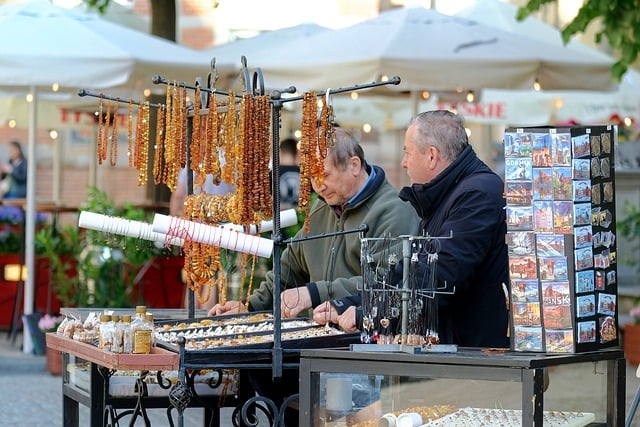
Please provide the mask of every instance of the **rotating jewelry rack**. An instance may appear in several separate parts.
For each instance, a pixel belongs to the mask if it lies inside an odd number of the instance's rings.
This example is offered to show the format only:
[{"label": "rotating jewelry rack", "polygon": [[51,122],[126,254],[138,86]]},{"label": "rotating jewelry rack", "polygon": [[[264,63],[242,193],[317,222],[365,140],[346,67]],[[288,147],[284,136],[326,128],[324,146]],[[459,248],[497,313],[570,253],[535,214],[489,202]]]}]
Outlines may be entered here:
[{"label": "rotating jewelry rack", "polygon": [[[411,236],[362,238],[361,243],[361,255],[363,279],[362,292],[363,321],[362,340],[364,344],[352,344],[352,350],[366,352],[372,351],[395,352],[400,351],[415,354],[426,352],[457,352],[457,345],[439,344],[437,325],[437,294],[450,295],[455,294],[455,286],[451,287],[445,282],[441,284],[437,283],[437,261],[440,248],[440,241],[451,239],[453,235],[452,230],[448,236]],[[394,332],[400,325],[400,334],[394,336]],[[398,277],[400,267],[402,275]]]}]

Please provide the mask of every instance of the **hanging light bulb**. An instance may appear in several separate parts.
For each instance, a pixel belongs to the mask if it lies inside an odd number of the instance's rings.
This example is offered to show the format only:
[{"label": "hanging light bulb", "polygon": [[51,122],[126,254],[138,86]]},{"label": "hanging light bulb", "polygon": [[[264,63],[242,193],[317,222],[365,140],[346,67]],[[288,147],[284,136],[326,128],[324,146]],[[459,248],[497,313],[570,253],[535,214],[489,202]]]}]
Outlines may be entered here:
[{"label": "hanging light bulb", "polygon": [[474,91],[470,90],[466,93],[466,97],[465,98],[468,103],[473,103],[475,99]]},{"label": "hanging light bulb", "polygon": [[430,91],[426,90],[424,90],[423,92],[422,90],[421,96],[423,100],[429,100],[431,96],[431,95]]},{"label": "hanging light bulb", "polygon": [[57,92],[59,89],[59,83],[56,82],[52,84],[52,88],[53,92]]},{"label": "hanging light bulb", "polygon": [[351,92],[351,99],[355,101],[356,100],[359,98],[359,94],[358,93],[354,91],[355,92]]},{"label": "hanging light bulb", "polygon": [[369,133],[371,132],[372,128],[371,124],[367,123],[364,123],[362,127],[364,132],[368,134]]},{"label": "hanging light bulb", "polygon": [[34,98],[34,95],[32,93],[28,93],[26,96],[26,101],[29,103],[33,102]]},{"label": "hanging light bulb", "polygon": [[8,122],[8,126],[11,128],[15,128],[17,125],[17,123],[15,119],[10,119]]},{"label": "hanging light bulb", "polygon": [[624,126],[629,127],[633,124],[633,119],[630,117],[625,117],[623,120],[623,122]]},{"label": "hanging light bulb", "polygon": [[52,140],[56,140],[57,139],[59,135],[57,130],[53,129],[52,128],[49,132],[49,135]]},{"label": "hanging light bulb", "polygon": [[151,90],[148,88],[147,88],[143,90],[143,94],[145,97],[149,97],[151,94]]},{"label": "hanging light bulb", "polygon": [[533,86],[534,91],[535,91],[539,92],[542,88],[541,89],[541,85],[537,77],[536,78],[534,81]]}]

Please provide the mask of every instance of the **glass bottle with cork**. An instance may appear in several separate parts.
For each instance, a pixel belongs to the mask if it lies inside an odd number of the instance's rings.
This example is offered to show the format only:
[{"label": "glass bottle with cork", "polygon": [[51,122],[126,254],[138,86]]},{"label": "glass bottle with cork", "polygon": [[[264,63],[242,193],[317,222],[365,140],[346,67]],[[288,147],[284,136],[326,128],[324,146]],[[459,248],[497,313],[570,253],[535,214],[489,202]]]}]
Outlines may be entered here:
[{"label": "glass bottle with cork", "polygon": [[134,338],[133,353],[136,354],[149,354],[151,351],[151,329],[146,324],[146,306],[136,306],[136,317],[131,323]]}]

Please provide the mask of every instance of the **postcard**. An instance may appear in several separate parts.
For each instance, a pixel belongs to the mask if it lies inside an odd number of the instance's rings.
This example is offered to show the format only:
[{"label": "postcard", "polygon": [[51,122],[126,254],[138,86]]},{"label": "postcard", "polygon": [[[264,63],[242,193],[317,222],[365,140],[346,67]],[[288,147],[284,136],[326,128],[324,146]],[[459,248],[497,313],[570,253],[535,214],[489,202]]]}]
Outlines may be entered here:
[{"label": "postcard", "polygon": [[533,208],[534,227],[534,231],[541,233],[554,233],[553,220],[553,205],[552,201],[534,201]]},{"label": "postcard", "polygon": [[616,294],[598,293],[598,301],[597,310],[598,314],[603,314],[613,316],[615,316],[616,312]]},{"label": "postcard", "polygon": [[576,136],[572,138],[572,149],[574,158],[585,157],[590,156],[591,152],[590,147],[590,139],[588,134],[584,134],[582,135]]},{"label": "postcard", "polygon": [[565,252],[564,235],[560,234],[537,234],[536,237],[536,249],[538,257],[555,257],[564,256],[567,254]]},{"label": "postcard", "polygon": [[553,167],[553,196],[555,200],[573,200],[573,180],[572,175],[573,173],[571,167]]},{"label": "postcard", "polygon": [[507,224],[508,230],[512,231],[520,231],[533,230],[533,206],[511,206],[507,205],[506,210]]},{"label": "postcard", "polygon": [[591,203],[574,203],[573,206],[574,213],[573,214],[574,225],[578,226],[583,225],[591,225]]},{"label": "postcard", "polygon": [[571,153],[572,149],[571,142],[571,138],[569,133],[557,133],[552,135],[552,153],[553,165],[571,166]]},{"label": "postcard", "polygon": [[596,309],[595,294],[588,294],[590,295],[578,296],[576,299],[576,316],[579,318],[594,316],[596,313]]},{"label": "postcard", "polygon": [[590,225],[575,227],[574,232],[575,248],[593,247],[592,226]]},{"label": "postcard", "polygon": [[509,256],[509,267],[510,277],[513,279],[537,279],[537,267],[536,258],[532,256]]},{"label": "postcard", "polygon": [[568,280],[567,259],[566,257],[550,257],[548,258],[538,258],[539,264],[539,273],[541,281],[564,281]]},{"label": "postcard", "polygon": [[573,231],[573,202],[569,201],[553,201],[554,229],[554,233],[559,234],[571,234]]},{"label": "postcard", "polygon": [[600,136],[596,135],[592,135],[590,141],[591,151],[591,155],[595,157],[599,156],[601,153]]},{"label": "postcard", "polygon": [[505,157],[531,157],[532,153],[532,135],[529,133],[513,133],[509,132],[504,134],[504,143]]},{"label": "postcard", "polygon": [[536,166],[552,166],[552,162],[551,135],[547,133],[537,133],[533,135],[533,164]]},{"label": "postcard", "polygon": [[520,157],[516,158],[505,158],[505,181],[515,181],[532,180],[532,159],[528,157]]},{"label": "postcard", "polygon": [[508,231],[507,233],[506,240],[508,248],[508,253],[511,255],[535,255],[536,246],[535,239],[535,233],[532,231]]},{"label": "postcard", "polygon": [[611,152],[611,139],[610,134],[611,133],[605,132],[601,134],[601,143],[602,153],[606,154],[610,154]]},{"label": "postcard", "polygon": [[518,326],[514,326],[514,347],[515,351],[543,351],[542,328],[540,327]]},{"label": "postcard", "polygon": [[588,320],[590,321],[577,322],[578,336],[578,343],[583,343],[596,342],[596,320]]},{"label": "postcard", "polygon": [[545,351],[551,353],[568,353],[573,352],[574,346],[573,333],[573,329],[561,329],[557,330],[545,329]]},{"label": "postcard", "polygon": [[570,298],[569,281],[564,281],[562,282],[545,282],[541,283],[543,303],[545,306],[570,305]]},{"label": "postcard", "polygon": [[573,184],[573,196],[572,200],[576,202],[591,202],[591,182],[588,180],[576,180],[572,182]]},{"label": "postcard", "polygon": [[512,279],[511,282],[512,302],[539,302],[539,296],[538,279]]},{"label": "postcard", "polygon": [[540,311],[540,305],[537,301],[533,303],[515,303],[512,305],[513,313],[513,325],[532,326],[541,326]]},{"label": "postcard", "polygon": [[533,196],[534,200],[553,200],[553,168],[533,168]]},{"label": "postcard", "polygon": [[532,186],[532,182],[528,181],[507,181],[505,191],[506,189],[506,198],[507,204],[514,205],[531,205],[533,199]]},{"label": "postcard", "polygon": [[585,270],[583,271],[576,272],[576,280],[575,284],[576,288],[576,293],[581,293],[590,292],[594,291],[594,270]]},{"label": "postcard", "polygon": [[590,166],[590,159],[573,159],[573,169],[572,167],[573,175],[573,179],[591,179]]},{"label": "postcard", "polygon": [[575,252],[575,265],[576,271],[579,271],[593,268],[594,264],[593,263],[593,250],[590,246],[585,248],[577,249],[573,252]]}]

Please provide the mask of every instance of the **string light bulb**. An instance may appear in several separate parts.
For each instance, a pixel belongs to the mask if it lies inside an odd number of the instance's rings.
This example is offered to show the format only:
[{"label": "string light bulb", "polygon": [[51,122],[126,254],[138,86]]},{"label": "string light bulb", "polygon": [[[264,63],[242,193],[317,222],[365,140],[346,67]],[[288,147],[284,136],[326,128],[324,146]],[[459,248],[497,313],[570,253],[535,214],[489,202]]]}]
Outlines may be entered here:
[{"label": "string light bulb", "polygon": [[28,93],[26,96],[26,101],[29,103],[33,102],[34,98],[34,95],[32,93]]},{"label": "string light bulb", "polygon": [[542,88],[540,83],[537,77],[534,81],[533,86],[534,91],[539,92]]},{"label": "string light bulb", "polygon": [[424,90],[423,92],[422,90],[421,96],[423,100],[429,100],[431,96],[431,95],[430,91],[426,90]]},{"label": "string light bulb", "polygon": [[350,96],[353,101],[358,100],[359,96],[359,94],[358,93],[354,91],[353,93],[352,91]]},{"label": "string light bulb", "polygon": [[59,83],[56,82],[52,84],[52,88],[53,92],[58,92],[59,88]]},{"label": "string light bulb", "polygon": [[474,91],[470,90],[466,93],[466,97],[465,98],[468,103],[473,103],[475,99]]},{"label": "string light bulb", "polygon": [[362,125],[363,131],[364,132],[368,134],[372,131],[372,127],[371,124],[367,123],[366,123]]},{"label": "string light bulb", "polygon": [[8,122],[9,129],[10,128],[15,128],[17,125],[17,123],[15,119],[10,119]]}]

